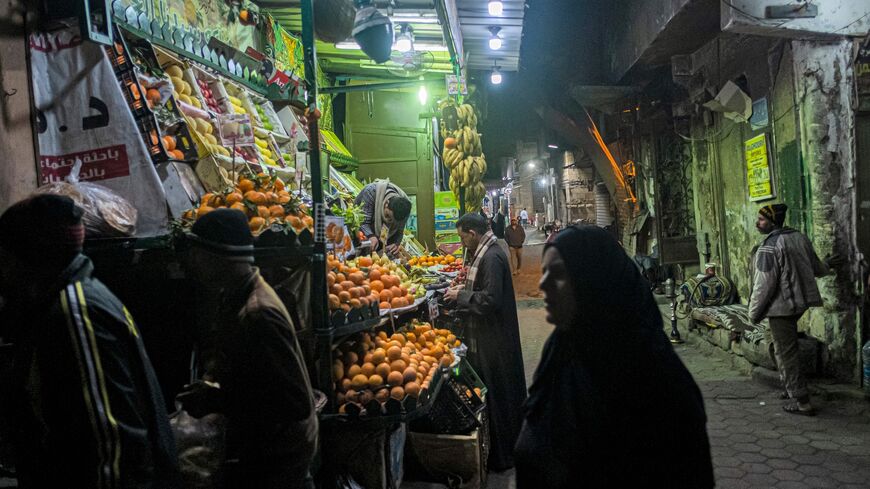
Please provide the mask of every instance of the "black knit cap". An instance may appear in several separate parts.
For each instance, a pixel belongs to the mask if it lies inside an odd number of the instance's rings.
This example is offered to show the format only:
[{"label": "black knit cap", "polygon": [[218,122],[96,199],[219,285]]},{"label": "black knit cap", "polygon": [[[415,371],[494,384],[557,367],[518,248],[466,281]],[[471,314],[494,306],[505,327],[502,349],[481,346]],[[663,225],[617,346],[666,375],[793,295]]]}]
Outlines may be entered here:
[{"label": "black knit cap", "polygon": [[0,246],[19,259],[38,265],[55,266],[64,266],[82,251],[85,232],[82,222],[83,210],[77,206],[71,198],[65,196],[49,194],[40,194],[21,201],[13,205],[0,216]]},{"label": "black knit cap", "polygon": [[759,210],[759,214],[775,224],[777,227],[782,227],[785,221],[786,213],[788,209],[787,205],[783,204],[771,204],[763,207]]},{"label": "black knit cap", "polygon": [[216,209],[201,217],[194,223],[189,236],[192,243],[202,247],[213,253],[240,261],[253,262],[253,236],[250,230],[247,217],[243,212],[233,209]]}]

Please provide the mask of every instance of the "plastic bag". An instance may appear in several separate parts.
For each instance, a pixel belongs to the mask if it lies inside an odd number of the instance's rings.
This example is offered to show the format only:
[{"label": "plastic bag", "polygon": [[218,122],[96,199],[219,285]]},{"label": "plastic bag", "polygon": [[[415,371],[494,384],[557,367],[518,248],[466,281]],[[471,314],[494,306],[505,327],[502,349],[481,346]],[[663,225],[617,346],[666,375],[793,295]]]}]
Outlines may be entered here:
[{"label": "plastic bag", "polygon": [[81,160],[77,159],[70,174],[64,182],[53,182],[38,188],[33,194],[48,194],[63,195],[71,198],[84,212],[82,220],[85,228],[87,238],[129,237],[135,235],[138,213],[136,208],[125,199],[110,189],[94,183],[77,181],[82,164]]},{"label": "plastic bag", "polygon": [[179,468],[185,488],[196,488],[200,489],[221,487],[221,469],[225,459],[225,431],[226,421],[223,415],[211,414],[198,419],[193,417],[184,410],[180,410],[170,418],[170,423],[176,442]]}]

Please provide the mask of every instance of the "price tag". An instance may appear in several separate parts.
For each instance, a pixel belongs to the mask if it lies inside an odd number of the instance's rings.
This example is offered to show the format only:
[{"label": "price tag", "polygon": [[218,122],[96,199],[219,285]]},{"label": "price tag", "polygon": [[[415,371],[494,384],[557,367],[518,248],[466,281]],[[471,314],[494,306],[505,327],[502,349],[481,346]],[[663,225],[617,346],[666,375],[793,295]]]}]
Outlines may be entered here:
[{"label": "price tag", "polygon": [[438,303],[436,295],[432,295],[428,300],[429,314],[429,320],[434,321],[439,315],[439,310]]}]

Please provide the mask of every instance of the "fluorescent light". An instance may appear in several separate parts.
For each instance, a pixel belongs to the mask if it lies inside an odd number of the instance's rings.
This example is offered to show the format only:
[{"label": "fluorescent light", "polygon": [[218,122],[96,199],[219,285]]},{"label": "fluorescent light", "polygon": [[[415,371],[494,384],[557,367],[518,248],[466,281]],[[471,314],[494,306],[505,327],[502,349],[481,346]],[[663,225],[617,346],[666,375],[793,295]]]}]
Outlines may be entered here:
[{"label": "fluorescent light", "polygon": [[[431,43],[414,43],[414,48],[418,51],[447,52],[448,50],[447,46]],[[343,50],[360,50],[360,46],[355,42],[349,41],[345,41],[334,44],[335,48]],[[397,51],[399,50],[397,45],[393,45],[393,49]]]},{"label": "fluorescent light", "polygon": [[418,98],[421,104],[425,106],[427,104],[428,100],[428,92],[425,86],[426,85],[421,85],[419,90],[418,93]]},{"label": "fluorescent light", "polygon": [[490,15],[494,16],[498,16],[502,15],[503,11],[503,3],[500,1],[490,1],[488,4],[488,11]]},{"label": "fluorescent light", "polygon": [[491,74],[491,83],[494,85],[498,85],[502,83],[503,79],[502,75],[498,70],[497,68],[494,68]]},{"label": "fluorescent light", "polygon": [[559,149],[557,145],[554,144],[550,144],[549,143],[548,148],[553,149]]},{"label": "fluorescent light", "polygon": [[528,164],[528,168],[533,169],[535,168],[535,163],[532,161],[531,160]]},{"label": "fluorescent light", "polygon": [[547,185],[548,181],[549,180],[545,177],[543,177],[542,179],[541,177],[540,184],[543,185]]},{"label": "fluorescent light", "polygon": [[437,44],[431,43],[415,43],[415,47],[417,51],[448,52],[448,47],[444,45]]},{"label": "fluorescent light", "polygon": [[439,24],[440,22],[436,16],[425,16],[421,14],[413,13],[394,13],[393,18],[395,22],[403,22],[421,24]]}]

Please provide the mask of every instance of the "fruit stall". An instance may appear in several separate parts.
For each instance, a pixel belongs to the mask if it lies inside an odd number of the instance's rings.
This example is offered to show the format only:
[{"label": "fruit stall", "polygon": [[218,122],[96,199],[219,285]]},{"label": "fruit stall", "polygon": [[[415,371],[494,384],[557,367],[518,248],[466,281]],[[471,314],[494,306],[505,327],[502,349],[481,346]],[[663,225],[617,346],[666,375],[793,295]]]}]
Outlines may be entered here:
[{"label": "fruit stall", "polygon": [[[433,253],[409,232],[398,255],[356,256],[362,213],[353,200],[365,186],[354,174],[361,165],[336,134],[319,126],[321,104],[317,96],[317,70],[309,54],[305,70],[298,54],[293,62],[271,58],[249,47],[243,51],[206,34],[122,1],[113,2],[110,41],[98,49],[109,79],[99,89],[119,92],[117,105],[105,93],[81,94],[91,110],[106,114],[104,140],[81,138],[103,148],[90,152],[68,151],[56,161],[40,162],[44,184],[56,182],[75,171],[84,182],[69,181],[66,191],[83,205],[92,197],[84,181],[102,183],[130,202],[131,212],[106,206],[94,218],[108,221],[114,212],[131,223],[152,223],[124,233],[104,234],[89,231],[85,250],[95,263],[96,273],[126,304],[139,323],[167,400],[190,380],[190,353],[195,338],[207,334],[191,325],[209,323],[217,305],[183,275],[184,235],[199,218],[222,207],[244,212],[255,241],[255,259],[265,279],[275,288],[294,320],[314,384],[327,400],[320,407],[323,433],[321,471],[350,475],[365,487],[393,487],[402,479],[403,453],[409,454],[409,467],[430,477],[459,472],[479,485],[484,480],[487,445],[485,412],[486,388],[465,359],[460,322],[439,299],[444,288],[463,279],[463,259],[456,255]],[[438,106],[440,131],[445,137],[440,152],[451,191],[466,210],[479,210],[486,192],[481,181],[487,169],[477,128],[478,116],[473,107],[448,98]],[[139,174],[122,175],[125,183],[112,186],[111,158],[115,147],[130,149],[123,157],[142,165]],[[275,56],[284,51],[277,44],[304,44],[271,19],[253,25],[270,25],[273,33],[264,50]],[[46,51],[77,47],[77,33],[35,46]],[[428,451],[452,442],[463,455],[441,461]],[[37,124],[46,126],[57,117],[47,110]],[[68,143],[72,137],[58,133],[45,135]],[[233,12],[239,19],[251,19],[252,13]],[[82,125],[102,123],[90,116]],[[141,162],[131,148],[142,148]]]}]

